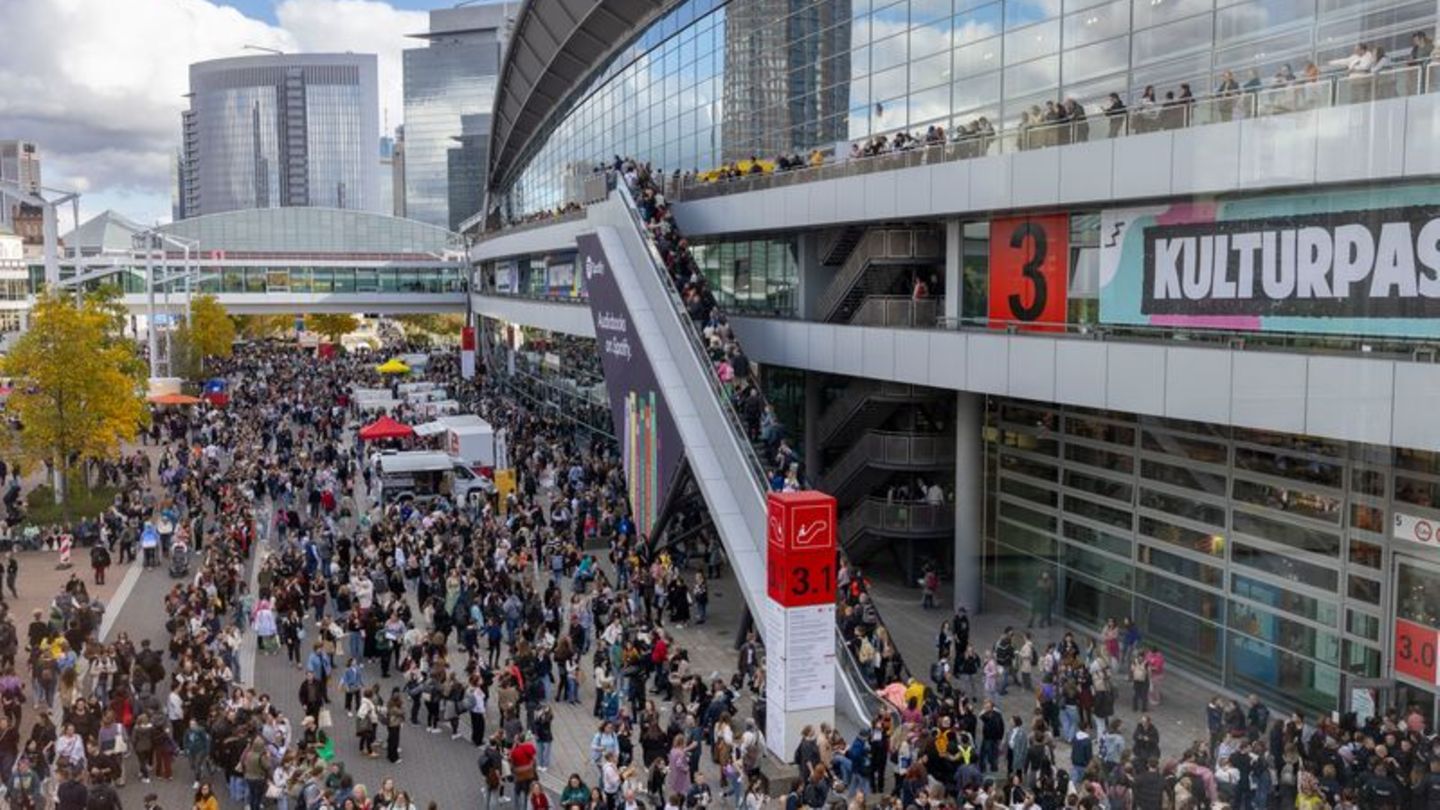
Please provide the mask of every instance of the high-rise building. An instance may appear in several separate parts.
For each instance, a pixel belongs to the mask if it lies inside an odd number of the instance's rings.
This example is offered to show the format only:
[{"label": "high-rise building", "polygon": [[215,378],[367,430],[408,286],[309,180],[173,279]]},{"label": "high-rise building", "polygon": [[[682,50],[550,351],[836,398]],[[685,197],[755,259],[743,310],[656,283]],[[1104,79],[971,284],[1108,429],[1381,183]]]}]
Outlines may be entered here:
[{"label": "high-rise building", "polygon": [[387,135],[382,135],[379,141],[378,192],[376,199],[377,213],[391,214],[393,210],[394,180],[393,158],[394,154],[394,139]]},{"label": "high-rise building", "polygon": [[[477,212],[486,170],[485,164],[467,165],[474,149],[452,161],[455,139],[463,137],[462,116],[491,113],[499,67],[511,18],[519,5],[498,3],[431,11],[429,32],[414,36],[427,41],[425,46],[404,51],[405,146],[404,151],[404,213],[409,217],[440,226],[453,226]],[[456,193],[451,184],[473,183],[478,176],[481,185],[471,192]]]},{"label": "high-rise building", "polygon": [[488,113],[461,116],[461,133],[453,139],[455,143],[447,152],[449,204],[449,229],[457,232],[461,222],[480,211],[483,207],[488,150],[492,116]]},{"label": "high-rise building", "polygon": [[179,168],[178,213],[183,218],[245,208],[313,206],[369,210],[381,204],[374,143],[379,127],[376,56],[370,54],[286,54],[239,57],[196,63],[190,67],[190,108],[182,114],[183,154]]},{"label": "high-rise building", "polygon": [[[41,183],[41,162],[38,147],[32,142],[21,140],[0,140],[0,181],[7,181],[17,183],[22,191],[33,194],[39,192]],[[17,200],[0,196],[0,224],[14,230],[15,213],[20,204]]]},{"label": "high-rise building", "polygon": [[392,214],[397,217],[405,218],[407,214],[405,199],[406,163],[405,158],[405,140],[404,125],[396,128],[391,162]]}]

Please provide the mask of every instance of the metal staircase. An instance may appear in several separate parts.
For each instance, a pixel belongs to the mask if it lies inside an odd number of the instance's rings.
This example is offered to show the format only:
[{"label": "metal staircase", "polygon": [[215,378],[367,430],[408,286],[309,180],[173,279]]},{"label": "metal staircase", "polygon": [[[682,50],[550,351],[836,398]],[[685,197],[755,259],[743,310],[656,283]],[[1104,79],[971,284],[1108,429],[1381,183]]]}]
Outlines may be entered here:
[{"label": "metal staircase", "polygon": [[944,435],[872,430],[865,433],[829,467],[819,481],[819,488],[834,495],[842,503],[849,503],[863,496],[896,471],[921,472],[953,468],[955,463],[953,438]]},{"label": "metal staircase", "polygon": [[845,226],[831,234],[829,241],[825,243],[820,252],[821,264],[828,266],[838,266],[844,263],[864,235],[865,228],[858,226]]},{"label": "metal staircase", "polygon": [[823,411],[817,424],[815,437],[822,444],[828,444],[843,432],[864,432],[878,427],[900,407],[938,398],[940,393],[932,389],[906,384],[857,378]]},{"label": "metal staircase", "polygon": [[896,539],[919,540],[947,537],[955,531],[953,503],[932,504],[924,502],[891,502],[884,497],[866,497],[854,505],[842,516],[840,523],[840,538],[845,552],[852,560],[863,561],[888,546],[893,550],[897,549]]},{"label": "metal staircase", "polygon": [[910,268],[943,260],[944,245],[938,234],[928,228],[885,228],[868,230],[849,254],[817,303],[817,315],[820,320],[831,322],[848,322],[866,296],[887,290]]}]

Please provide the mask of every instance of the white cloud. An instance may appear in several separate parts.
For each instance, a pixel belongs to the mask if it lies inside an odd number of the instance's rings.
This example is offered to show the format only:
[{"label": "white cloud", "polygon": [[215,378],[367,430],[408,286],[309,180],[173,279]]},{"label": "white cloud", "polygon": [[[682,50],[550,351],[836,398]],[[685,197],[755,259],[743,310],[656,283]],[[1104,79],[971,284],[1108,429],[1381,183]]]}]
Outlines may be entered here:
[{"label": "white cloud", "polygon": [[245,54],[245,44],[295,52],[348,51],[378,54],[381,106],[389,108],[391,127],[401,122],[401,50],[419,44],[403,35],[426,29],[424,12],[404,12],[371,0],[283,0],[277,8],[278,26],[247,17],[236,10],[204,0],[0,0],[0,18],[4,18],[5,46],[0,49],[0,138],[19,137],[36,141],[41,149],[45,184],[90,192],[82,200],[82,218],[101,212],[105,202],[137,201],[139,218],[153,219],[154,212],[169,208],[170,164],[179,142],[180,111],[185,107],[189,63]]}]

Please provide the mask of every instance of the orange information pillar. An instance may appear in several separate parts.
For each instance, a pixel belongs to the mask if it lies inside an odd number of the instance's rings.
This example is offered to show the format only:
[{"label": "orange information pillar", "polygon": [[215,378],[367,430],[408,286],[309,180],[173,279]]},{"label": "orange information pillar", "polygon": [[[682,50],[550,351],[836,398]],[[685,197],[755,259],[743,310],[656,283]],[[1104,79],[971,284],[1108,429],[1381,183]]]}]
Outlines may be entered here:
[{"label": "orange information pillar", "polygon": [[790,760],[805,726],[834,722],[836,675],[835,624],[838,525],[835,498],[822,492],[808,491],[767,495],[767,609],[764,618],[767,672],[767,712],[765,733],[769,747],[780,759]]}]

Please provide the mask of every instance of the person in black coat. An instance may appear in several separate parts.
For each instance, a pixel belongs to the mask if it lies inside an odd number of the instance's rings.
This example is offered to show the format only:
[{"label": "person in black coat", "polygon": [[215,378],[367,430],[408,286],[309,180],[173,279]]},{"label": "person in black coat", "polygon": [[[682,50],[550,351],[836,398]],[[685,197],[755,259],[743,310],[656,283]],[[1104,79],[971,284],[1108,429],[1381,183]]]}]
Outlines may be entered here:
[{"label": "person in black coat", "polygon": [[75,774],[67,770],[63,775],[63,780],[57,790],[56,810],[86,810],[90,791],[76,778]]},{"label": "person in black coat", "polygon": [[1162,777],[1149,761],[1142,765],[1141,771],[1135,776],[1132,793],[1134,810],[1162,810],[1164,799],[1165,785]]}]

